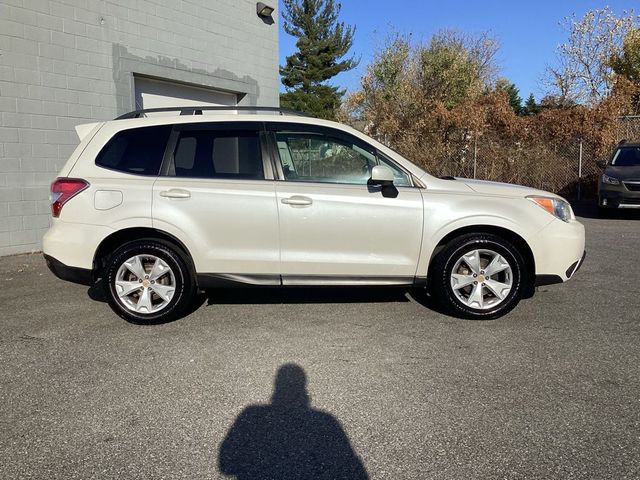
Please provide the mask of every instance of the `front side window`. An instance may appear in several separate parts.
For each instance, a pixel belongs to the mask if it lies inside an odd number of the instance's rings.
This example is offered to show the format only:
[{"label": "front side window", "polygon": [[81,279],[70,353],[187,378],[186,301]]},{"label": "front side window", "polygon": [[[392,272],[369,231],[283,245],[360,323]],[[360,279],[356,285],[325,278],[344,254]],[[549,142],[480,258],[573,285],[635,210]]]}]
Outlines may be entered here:
[{"label": "front side window", "polygon": [[312,133],[280,132],[276,135],[278,149],[280,156],[285,179],[289,181],[359,184],[366,184],[370,176],[371,168],[376,164],[375,155],[349,142],[338,139]]},{"label": "front side window", "polygon": [[158,175],[163,158],[168,138],[172,128],[169,124],[164,126],[144,127],[125,130],[119,132],[114,135],[96,157],[96,165],[121,172],[142,175]]},{"label": "front side window", "polygon": [[198,178],[245,179],[264,179],[262,156],[258,132],[250,131],[234,131],[230,132],[217,130],[203,131],[184,130],[180,132],[173,155],[174,161],[169,174],[177,177]]},{"label": "front side window", "polygon": [[412,186],[411,181],[409,175],[403,171],[398,168],[389,158],[382,154],[378,152],[377,158],[378,164],[386,166],[391,169],[394,175],[394,186]]},{"label": "front side window", "polygon": [[342,138],[336,138],[320,134],[292,132],[278,132],[276,136],[277,146],[285,179],[289,181],[350,184],[366,185],[370,179],[373,166],[384,165],[390,168],[394,173],[394,185],[399,186],[411,186],[410,180],[407,174],[403,172],[389,159],[379,154],[377,155],[363,145],[359,145]]}]

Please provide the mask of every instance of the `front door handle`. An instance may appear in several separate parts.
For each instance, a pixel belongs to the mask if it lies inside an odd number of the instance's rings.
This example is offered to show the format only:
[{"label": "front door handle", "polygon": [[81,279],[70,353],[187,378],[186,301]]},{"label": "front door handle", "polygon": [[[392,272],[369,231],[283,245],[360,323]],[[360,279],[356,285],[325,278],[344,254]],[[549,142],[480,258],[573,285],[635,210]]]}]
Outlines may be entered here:
[{"label": "front door handle", "polygon": [[311,198],[303,196],[296,195],[291,197],[281,199],[281,203],[293,206],[307,206],[312,205],[313,202]]},{"label": "front door handle", "polygon": [[189,191],[181,189],[172,189],[165,191],[161,191],[160,193],[160,197],[181,199],[190,198],[191,195]]}]

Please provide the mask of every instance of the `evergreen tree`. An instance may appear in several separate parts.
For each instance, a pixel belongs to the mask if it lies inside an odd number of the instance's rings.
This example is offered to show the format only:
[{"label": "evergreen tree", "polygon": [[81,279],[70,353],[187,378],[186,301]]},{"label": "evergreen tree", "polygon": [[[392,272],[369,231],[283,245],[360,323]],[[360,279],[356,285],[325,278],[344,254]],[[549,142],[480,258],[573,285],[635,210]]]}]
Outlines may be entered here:
[{"label": "evergreen tree", "polygon": [[511,107],[517,115],[521,115],[523,113],[522,100],[519,94],[519,90],[514,83],[508,81],[507,79],[501,78],[496,83],[496,87],[501,90],[502,90],[507,94],[509,103]]},{"label": "evergreen tree", "polygon": [[297,51],[286,58],[286,64],[280,67],[280,73],[286,92],[281,94],[280,101],[282,107],[303,111],[321,118],[333,119],[345,91],[325,83],[339,73],[350,70],[357,66],[358,61],[351,57],[345,58],[353,43],[355,28],[338,21],[341,5],[333,0],[283,0],[283,28],[287,34],[297,37]]},{"label": "evergreen tree", "polygon": [[531,93],[527,99],[524,106],[523,110],[523,114],[526,115],[534,115],[540,112],[540,105],[537,104],[534,95]]}]

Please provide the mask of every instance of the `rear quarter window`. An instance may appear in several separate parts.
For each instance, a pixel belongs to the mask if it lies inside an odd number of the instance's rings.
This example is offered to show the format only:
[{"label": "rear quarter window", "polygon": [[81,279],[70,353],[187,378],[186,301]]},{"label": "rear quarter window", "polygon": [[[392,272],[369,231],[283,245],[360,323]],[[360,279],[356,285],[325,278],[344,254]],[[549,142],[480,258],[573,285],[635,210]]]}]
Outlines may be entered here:
[{"label": "rear quarter window", "polygon": [[172,129],[171,124],[162,126],[144,127],[125,130],[116,133],[107,143],[96,157],[96,165],[109,169],[131,174],[157,176],[159,173],[168,138]]}]

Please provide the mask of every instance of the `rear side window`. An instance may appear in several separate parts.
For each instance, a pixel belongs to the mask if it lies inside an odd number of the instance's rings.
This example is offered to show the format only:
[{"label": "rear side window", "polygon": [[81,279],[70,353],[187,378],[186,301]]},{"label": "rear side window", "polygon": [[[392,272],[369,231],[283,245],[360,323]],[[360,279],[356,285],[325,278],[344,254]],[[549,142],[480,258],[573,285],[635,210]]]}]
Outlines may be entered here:
[{"label": "rear side window", "polygon": [[254,131],[221,131],[217,130],[205,131],[197,131],[185,130],[180,133],[174,153],[174,165],[169,174],[177,177],[200,178],[255,179],[264,179],[263,163],[258,132]]},{"label": "rear side window", "polygon": [[96,159],[96,165],[110,169],[132,174],[157,176],[159,173],[168,138],[172,129],[172,125],[145,127],[126,130],[117,133],[105,146],[98,155]]}]

